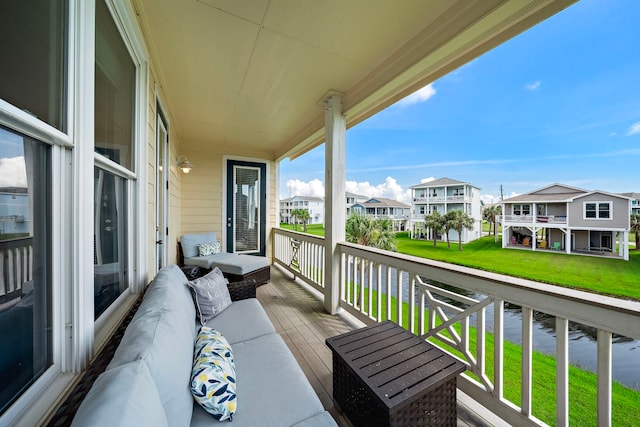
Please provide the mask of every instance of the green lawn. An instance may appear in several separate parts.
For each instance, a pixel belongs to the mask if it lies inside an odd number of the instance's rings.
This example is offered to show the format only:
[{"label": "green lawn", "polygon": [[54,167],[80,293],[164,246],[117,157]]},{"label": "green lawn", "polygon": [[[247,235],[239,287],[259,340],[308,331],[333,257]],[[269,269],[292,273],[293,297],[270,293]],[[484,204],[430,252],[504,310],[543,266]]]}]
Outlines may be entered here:
[{"label": "green lawn", "polygon": [[[479,269],[592,292],[640,301],[640,250],[630,250],[630,261],[618,259],[583,256],[549,252],[502,249],[500,241],[495,242],[493,236],[482,238],[462,246],[464,251],[458,251],[458,242],[451,242],[450,250],[445,242],[440,242],[434,247],[432,241],[410,239],[407,232],[397,234],[398,252],[425,258],[437,260]],[[324,237],[324,227],[320,224],[307,225],[307,233]],[[281,228],[292,230],[294,226],[287,224],[281,224]],[[298,226],[298,230],[302,232],[302,226]]]},{"label": "green lawn", "polygon": [[452,242],[450,250],[445,242],[438,242],[435,248],[432,241],[416,240],[410,239],[406,233],[397,233],[398,252],[504,274],[598,293],[632,299],[640,301],[640,251],[630,251],[630,260],[626,261],[619,259],[592,257],[549,252],[503,249],[500,242],[495,242],[493,237],[484,237],[463,246],[463,251],[458,251],[458,242]]},{"label": "green lawn", "polygon": [[[323,224],[308,224],[307,227],[307,234],[309,234],[324,237],[325,233]],[[296,231],[292,224],[281,223],[280,228],[294,231],[303,232],[303,225],[298,225]]]}]

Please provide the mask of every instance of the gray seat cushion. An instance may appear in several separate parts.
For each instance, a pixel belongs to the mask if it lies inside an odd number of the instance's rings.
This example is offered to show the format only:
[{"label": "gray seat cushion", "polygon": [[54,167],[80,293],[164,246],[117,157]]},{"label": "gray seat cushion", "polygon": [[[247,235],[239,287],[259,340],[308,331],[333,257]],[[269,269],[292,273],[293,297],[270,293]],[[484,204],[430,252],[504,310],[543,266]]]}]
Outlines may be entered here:
[{"label": "gray seat cushion", "polygon": [[[263,308],[256,298],[250,298],[243,300],[236,301],[215,317],[209,320],[206,325],[219,331],[228,341],[232,346],[236,343],[253,339],[265,335],[275,333],[275,329]],[[196,323],[199,329],[200,324]]]},{"label": "gray seat cushion", "polygon": [[230,253],[222,252],[218,254],[206,256],[185,257],[184,261],[185,265],[193,265],[209,269],[217,267],[224,273],[238,275],[245,275],[265,267],[269,266],[269,261],[267,257]]},{"label": "gray seat cushion", "polygon": [[296,424],[292,427],[337,427],[337,423],[330,414],[329,412],[325,411],[305,420],[301,422]]},{"label": "gray seat cushion", "polygon": [[[290,426],[304,421],[324,411],[322,404],[293,356],[282,339],[278,334],[270,334],[248,341],[232,344],[235,359],[237,376],[237,410],[232,423],[233,427],[258,426],[264,427],[281,426]],[[190,426],[211,426],[215,419],[196,404]]]}]

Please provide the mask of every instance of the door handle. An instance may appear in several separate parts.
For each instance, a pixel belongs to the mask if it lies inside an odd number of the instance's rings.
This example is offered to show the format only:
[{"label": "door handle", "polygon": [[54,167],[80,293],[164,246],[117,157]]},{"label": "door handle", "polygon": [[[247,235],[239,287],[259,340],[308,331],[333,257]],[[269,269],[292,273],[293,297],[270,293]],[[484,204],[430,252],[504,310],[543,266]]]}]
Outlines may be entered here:
[{"label": "door handle", "polygon": [[163,240],[158,240],[154,243],[159,244],[163,244]]}]

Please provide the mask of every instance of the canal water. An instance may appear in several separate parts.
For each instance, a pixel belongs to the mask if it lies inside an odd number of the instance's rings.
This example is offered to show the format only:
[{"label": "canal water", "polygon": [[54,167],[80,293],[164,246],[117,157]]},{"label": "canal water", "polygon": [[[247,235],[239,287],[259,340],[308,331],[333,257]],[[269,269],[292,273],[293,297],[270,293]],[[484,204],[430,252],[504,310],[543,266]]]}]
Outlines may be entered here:
[{"label": "canal water", "polygon": [[[612,371],[613,379],[636,390],[640,390],[640,341],[625,337],[613,335],[612,352]],[[597,366],[597,346],[596,342],[597,330],[585,325],[569,322],[569,361],[573,365],[595,373]],[[555,355],[556,340],[555,317],[545,313],[534,311],[533,330],[533,347],[535,351],[550,355]],[[521,308],[510,304],[505,304],[504,319],[504,336],[506,340],[515,344],[521,345],[522,341],[521,329],[522,325]],[[477,300],[484,299],[484,296],[448,285],[429,280],[422,279],[425,282]],[[489,305],[486,310],[485,322],[487,331],[493,332],[493,305]],[[409,284],[407,275],[403,273],[403,301],[408,301]],[[393,267],[391,272],[392,284],[392,295],[396,297],[396,273]],[[441,298],[453,305],[461,305],[456,302]],[[374,275],[372,284],[376,287],[376,275]],[[471,323],[475,325],[475,316],[471,316]],[[386,277],[386,271],[383,271],[382,277]]]}]

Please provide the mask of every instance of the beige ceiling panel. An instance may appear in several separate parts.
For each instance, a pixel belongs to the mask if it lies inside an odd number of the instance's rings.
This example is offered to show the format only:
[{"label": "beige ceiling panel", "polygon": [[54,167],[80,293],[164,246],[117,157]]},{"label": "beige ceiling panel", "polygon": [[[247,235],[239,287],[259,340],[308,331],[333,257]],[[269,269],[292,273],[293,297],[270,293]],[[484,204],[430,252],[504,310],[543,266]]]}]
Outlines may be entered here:
[{"label": "beige ceiling panel", "polygon": [[322,107],[315,102],[330,89],[342,90],[353,85],[367,72],[365,68],[329,52],[263,29],[260,36],[232,121],[232,126],[241,126],[260,131],[275,132],[279,137],[301,127],[308,122],[310,116],[322,114]]},{"label": "beige ceiling panel", "polygon": [[152,36],[156,59],[160,67],[161,80],[167,89],[169,101],[175,109],[180,110],[180,115],[196,120],[222,123],[229,120],[232,109],[241,87],[245,71],[260,27],[245,20],[195,1],[185,2],[154,0],[144,0],[146,17],[152,24],[148,29]]},{"label": "beige ceiling panel", "polygon": [[456,5],[450,0],[352,0],[348,1],[338,0],[312,1],[295,3],[285,0],[275,0],[271,4],[264,23],[265,28],[280,32],[284,35],[301,41],[309,45],[327,50],[336,55],[372,68],[449,8]]},{"label": "beige ceiling panel", "polygon": [[181,129],[180,136],[181,140],[188,144],[201,144],[207,147],[210,147],[222,145],[227,132],[226,127],[198,121],[183,117],[178,117],[177,119],[181,125]]},{"label": "beige ceiling panel", "polygon": [[254,23],[260,24],[262,21],[269,2],[269,0],[252,0],[248,1],[228,0],[196,0],[204,4],[235,16],[240,17]]}]

